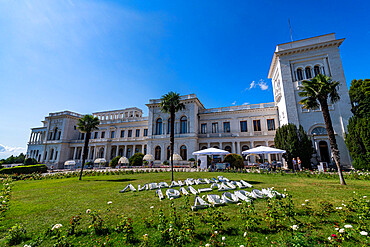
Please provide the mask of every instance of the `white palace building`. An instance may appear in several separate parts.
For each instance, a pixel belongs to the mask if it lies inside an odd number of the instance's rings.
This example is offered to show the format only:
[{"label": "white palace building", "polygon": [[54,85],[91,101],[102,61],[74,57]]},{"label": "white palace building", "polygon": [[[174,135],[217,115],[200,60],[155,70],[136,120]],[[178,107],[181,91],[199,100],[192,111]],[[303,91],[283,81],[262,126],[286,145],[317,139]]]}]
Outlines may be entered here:
[{"label": "white palace building", "polygon": [[[181,101],[185,104],[186,108],[176,114],[175,125],[175,153],[180,154],[185,161],[194,158],[192,152],[210,147],[217,147],[233,153],[241,154],[245,150],[261,145],[274,146],[274,138],[276,129],[280,126],[288,123],[301,124],[305,130],[310,135],[317,153],[315,158],[319,161],[331,162],[331,153],[323,116],[320,110],[314,111],[303,109],[299,102],[298,90],[302,80],[312,78],[319,73],[327,75],[340,82],[339,92],[342,99],[337,103],[330,106],[330,111],[343,166],[351,166],[351,160],[344,141],[344,137],[349,118],[351,117],[349,96],[338,48],[345,39],[336,39],[334,33],[301,40],[277,45],[273,57],[268,76],[272,81],[274,97],[274,102],[249,105],[235,106],[206,109],[195,94],[181,96]],[[169,126],[169,114],[160,112],[160,99],[151,99],[147,105],[149,112],[149,116],[143,116],[143,111],[137,107],[100,112],[91,113],[100,119],[99,130],[93,132],[89,144],[88,161],[93,161],[98,158],[105,158],[108,162],[118,155],[129,157],[138,152],[152,154],[155,159],[154,163],[158,164],[169,159],[170,131]],[[78,119],[84,115],[68,111],[49,113],[43,122],[43,127],[32,128],[31,134],[28,145],[27,156],[36,159],[40,162],[56,168],[62,168],[66,160],[75,160],[76,164],[81,164],[84,135],[77,128]],[[269,159],[276,159],[270,155]]]}]

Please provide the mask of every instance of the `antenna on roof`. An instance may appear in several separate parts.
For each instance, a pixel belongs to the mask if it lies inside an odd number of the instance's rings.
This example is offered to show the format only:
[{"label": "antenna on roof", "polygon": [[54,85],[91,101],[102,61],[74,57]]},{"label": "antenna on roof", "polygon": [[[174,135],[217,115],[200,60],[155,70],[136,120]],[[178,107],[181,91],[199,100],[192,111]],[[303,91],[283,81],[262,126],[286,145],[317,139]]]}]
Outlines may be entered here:
[{"label": "antenna on roof", "polygon": [[292,32],[291,28],[290,19],[288,18],[289,25],[290,33],[291,41],[293,42]]}]

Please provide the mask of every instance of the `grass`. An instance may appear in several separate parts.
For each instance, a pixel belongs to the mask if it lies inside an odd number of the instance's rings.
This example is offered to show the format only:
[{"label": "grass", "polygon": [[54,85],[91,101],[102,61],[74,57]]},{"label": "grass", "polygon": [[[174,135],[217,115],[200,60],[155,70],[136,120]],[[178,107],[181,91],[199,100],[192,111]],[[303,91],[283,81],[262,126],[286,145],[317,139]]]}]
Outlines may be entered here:
[{"label": "grass", "polygon": [[[31,181],[16,181],[13,185],[10,207],[0,225],[0,245],[6,244],[4,239],[7,229],[17,223],[24,224],[29,237],[35,236],[48,229],[53,225],[59,223],[66,229],[72,216],[81,213],[83,217],[80,229],[80,235],[70,240],[77,246],[99,246],[104,242],[115,242],[114,246],[120,246],[117,242],[120,236],[114,233],[109,236],[99,236],[87,234],[88,230],[89,219],[85,212],[87,209],[98,210],[107,217],[107,224],[114,225],[118,222],[117,215],[125,215],[133,218],[135,235],[138,240],[145,234],[150,234],[153,245],[160,244],[155,240],[160,238],[159,232],[153,228],[146,228],[142,222],[143,218],[148,216],[150,207],[154,206],[155,216],[160,208],[168,215],[169,209],[169,200],[159,201],[154,191],[128,192],[121,194],[117,192],[124,188],[128,183],[132,183],[136,188],[140,184],[165,181],[169,183],[170,173],[156,173],[83,177],[82,182],[76,178],[54,179]],[[292,196],[299,219],[302,223],[299,231],[305,234],[309,233],[313,245],[327,244],[327,237],[334,233],[334,224],[339,221],[339,215],[331,214],[322,225],[322,219],[304,213],[301,205],[305,200],[309,200],[312,210],[320,211],[319,203],[324,201],[333,203],[335,207],[347,203],[354,195],[353,190],[365,196],[370,194],[370,182],[357,180],[347,180],[348,186],[341,186],[337,179],[326,179],[306,178],[290,176],[276,176],[264,174],[208,173],[175,173],[175,180],[183,180],[187,178],[210,178],[222,175],[232,180],[246,180],[258,189],[273,187],[281,193],[286,188]],[[231,220],[224,222],[225,228],[226,243],[230,246],[238,246],[246,242],[241,228],[242,220],[238,217],[241,206],[233,204],[219,208]],[[269,231],[266,225],[262,221],[260,231],[248,233],[251,238],[251,242],[258,246],[277,245],[291,240],[291,231],[287,230],[277,231]],[[191,245],[198,246],[207,242],[212,233],[210,226],[202,224],[197,217],[196,222],[196,230],[197,236]],[[173,200],[179,215],[184,218],[188,211],[184,206],[185,202],[183,198]],[[254,204],[262,220],[266,207],[266,200],[257,200]],[[350,246],[361,240],[361,236],[356,236],[342,246]],[[45,244],[52,246],[53,241],[45,241]],[[193,188],[208,187],[210,185],[200,185]],[[194,202],[193,194],[190,198],[190,204]],[[112,201],[112,205],[107,205],[107,201]],[[205,212],[199,210],[199,215]]]}]

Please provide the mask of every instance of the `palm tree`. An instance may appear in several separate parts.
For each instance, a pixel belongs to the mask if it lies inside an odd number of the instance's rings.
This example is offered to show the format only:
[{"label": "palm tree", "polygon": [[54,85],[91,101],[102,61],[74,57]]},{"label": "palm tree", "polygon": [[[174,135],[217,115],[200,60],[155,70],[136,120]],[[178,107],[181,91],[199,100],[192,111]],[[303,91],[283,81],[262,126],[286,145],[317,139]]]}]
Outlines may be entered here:
[{"label": "palm tree", "polygon": [[171,91],[161,97],[161,104],[160,102],[162,112],[169,113],[171,121],[170,122],[171,126],[170,127],[170,151],[171,171],[171,181],[175,180],[174,179],[173,176],[173,164],[174,144],[174,133],[175,113],[186,108],[184,104],[180,102],[180,95],[177,93]]},{"label": "palm tree", "polygon": [[85,139],[83,151],[82,160],[81,170],[79,180],[81,180],[84,166],[88,153],[88,146],[91,135],[91,132],[98,129],[99,121],[100,120],[96,117],[91,116],[93,115],[86,115],[82,118],[78,119],[78,128],[81,132],[85,133]]},{"label": "palm tree", "polygon": [[302,91],[297,94],[301,97],[307,97],[298,102],[301,104],[307,109],[317,109],[321,106],[322,111],[329,139],[332,154],[337,167],[341,185],[346,185],[342,173],[341,169],[339,152],[335,137],[331,119],[328,106],[328,98],[332,104],[340,100],[340,96],[337,90],[340,83],[336,81],[333,81],[330,77],[320,74],[319,74],[311,80],[306,80],[302,82],[302,86],[300,88]]}]

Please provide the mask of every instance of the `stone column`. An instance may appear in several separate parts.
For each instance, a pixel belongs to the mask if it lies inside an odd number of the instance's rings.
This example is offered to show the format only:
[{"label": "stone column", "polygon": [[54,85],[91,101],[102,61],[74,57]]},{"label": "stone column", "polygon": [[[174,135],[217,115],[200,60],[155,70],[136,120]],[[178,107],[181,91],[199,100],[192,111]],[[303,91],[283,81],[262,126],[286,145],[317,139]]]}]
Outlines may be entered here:
[{"label": "stone column", "polygon": [[236,143],[236,150],[237,154],[240,154],[241,155],[240,147],[240,143],[238,140]]},{"label": "stone column", "polygon": [[116,153],[115,157],[119,156],[118,155],[119,149],[119,145],[117,145],[116,148]]},{"label": "stone column", "polygon": [[141,154],[142,152],[145,156],[144,151],[145,144],[142,144]]},{"label": "stone column", "polygon": [[106,144],[104,147],[104,157],[102,158],[105,158],[108,162],[107,156],[108,158],[108,147]]},{"label": "stone column", "polygon": [[125,145],[123,156],[127,157],[127,145]]},{"label": "stone column", "polygon": [[222,142],[219,142],[219,148],[222,149]]},{"label": "stone column", "polygon": [[77,147],[74,147],[73,160],[75,160],[76,159]]}]

